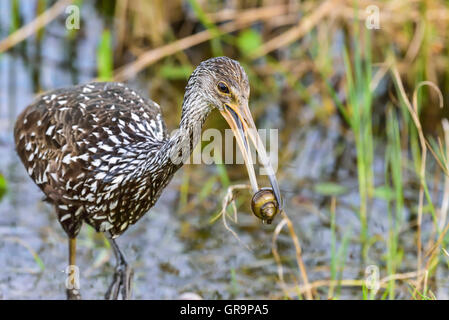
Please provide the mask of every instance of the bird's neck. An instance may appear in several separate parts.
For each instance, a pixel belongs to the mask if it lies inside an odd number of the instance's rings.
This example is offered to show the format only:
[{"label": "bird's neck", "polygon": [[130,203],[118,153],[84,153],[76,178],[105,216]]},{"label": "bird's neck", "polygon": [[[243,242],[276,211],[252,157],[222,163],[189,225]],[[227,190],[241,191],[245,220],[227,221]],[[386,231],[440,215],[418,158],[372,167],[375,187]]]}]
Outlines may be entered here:
[{"label": "bird's neck", "polygon": [[189,158],[195,147],[201,138],[202,127],[209,114],[212,109],[206,100],[194,92],[198,92],[199,91],[188,87],[183,101],[182,114],[179,128],[173,132],[173,133],[161,149],[161,154],[164,158],[163,163],[170,166],[171,165],[177,168],[181,167]]}]

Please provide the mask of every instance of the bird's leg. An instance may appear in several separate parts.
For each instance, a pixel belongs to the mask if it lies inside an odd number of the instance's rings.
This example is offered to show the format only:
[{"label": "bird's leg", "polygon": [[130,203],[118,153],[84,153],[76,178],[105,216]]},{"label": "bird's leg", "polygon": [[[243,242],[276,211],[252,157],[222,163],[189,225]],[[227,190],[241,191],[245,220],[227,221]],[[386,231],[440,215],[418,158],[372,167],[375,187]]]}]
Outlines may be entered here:
[{"label": "bird's leg", "polygon": [[79,300],[81,299],[79,283],[79,270],[75,263],[76,259],[76,238],[69,238],[68,245],[69,243],[69,265],[67,269],[66,290],[68,300]]},{"label": "bird's leg", "polygon": [[110,244],[113,249],[117,264],[113,278],[113,280],[108,289],[106,293],[105,298],[111,300],[117,300],[121,288],[122,297],[125,301],[131,298],[131,284],[133,275],[133,271],[126,261],[124,256],[114,239],[108,237]]}]

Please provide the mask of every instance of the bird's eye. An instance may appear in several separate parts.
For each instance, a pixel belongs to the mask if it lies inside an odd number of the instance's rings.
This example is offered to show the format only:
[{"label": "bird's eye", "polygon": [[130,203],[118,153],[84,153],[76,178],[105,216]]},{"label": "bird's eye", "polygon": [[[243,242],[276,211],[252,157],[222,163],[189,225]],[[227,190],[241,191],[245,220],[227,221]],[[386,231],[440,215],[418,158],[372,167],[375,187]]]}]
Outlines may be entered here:
[{"label": "bird's eye", "polygon": [[217,85],[218,88],[222,93],[229,94],[230,91],[229,90],[228,86],[223,82],[219,82]]}]

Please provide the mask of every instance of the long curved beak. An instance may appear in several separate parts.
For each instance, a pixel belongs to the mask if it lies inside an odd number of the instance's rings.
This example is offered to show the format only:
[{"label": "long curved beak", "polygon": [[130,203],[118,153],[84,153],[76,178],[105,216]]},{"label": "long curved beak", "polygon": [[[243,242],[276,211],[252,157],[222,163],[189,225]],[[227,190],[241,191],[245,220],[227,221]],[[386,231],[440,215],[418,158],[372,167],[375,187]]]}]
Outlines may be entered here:
[{"label": "long curved beak", "polygon": [[254,166],[249,148],[248,137],[254,146],[259,155],[259,159],[266,170],[271,186],[276,199],[279,205],[279,209],[282,209],[282,202],[279,188],[274,171],[272,167],[264,146],[256,128],[247,103],[243,105],[226,104],[221,112],[222,115],[228,123],[236,138],[239,147],[242,153],[248,173],[251,185],[254,193],[258,191],[259,189],[255,173]]}]

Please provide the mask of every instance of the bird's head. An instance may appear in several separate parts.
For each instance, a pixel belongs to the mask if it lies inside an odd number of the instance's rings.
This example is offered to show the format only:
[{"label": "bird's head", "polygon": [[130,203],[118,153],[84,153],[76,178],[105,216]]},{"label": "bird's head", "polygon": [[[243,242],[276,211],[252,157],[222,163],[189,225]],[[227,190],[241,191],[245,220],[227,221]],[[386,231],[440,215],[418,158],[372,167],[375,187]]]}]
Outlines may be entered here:
[{"label": "bird's head", "polygon": [[249,147],[251,142],[259,154],[259,159],[264,167],[268,175],[272,189],[279,206],[282,206],[280,191],[278,185],[276,178],[265,149],[256,127],[249,108],[249,101],[250,87],[248,77],[242,66],[236,61],[226,57],[215,57],[202,62],[195,70],[189,80],[188,86],[194,87],[198,90],[189,90],[201,96],[201,100],[206,102],[209,107],[218,109],[231,128],[236,138],[239,147],[243,155],[253,191],[256,192],[259,190],[255,173],[254,166]]}]

